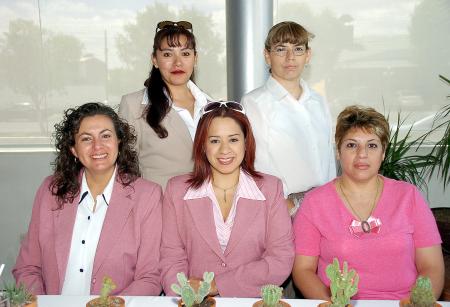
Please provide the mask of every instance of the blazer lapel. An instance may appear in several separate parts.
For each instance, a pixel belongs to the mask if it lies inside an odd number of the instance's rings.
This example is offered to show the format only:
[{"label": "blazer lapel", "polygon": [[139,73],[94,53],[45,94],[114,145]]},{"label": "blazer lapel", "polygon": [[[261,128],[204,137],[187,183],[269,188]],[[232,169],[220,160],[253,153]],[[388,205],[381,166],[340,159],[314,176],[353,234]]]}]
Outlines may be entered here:
[{"label": "blazer lapel", "polygon": [[109,254],[111,250],[120,238],[120,235],[125,224],[133,207],[132,196],[132,189],[125,189],[120,182],[116,179],[110,201],[105,218],[97,247],[94,263],[92,275],[96,274],[104,261]]},{"label": "blazer lapel", "polygon": [[253,200],[242,198],[240,198],[237,204],[235,220],[233,226],[228,244],[224,254],[226,256],[234,249],[242,238],[243,238],[253,222],[255,221],[255,218],[259,212],[263,207],[263,201],[257,200]]},{"label": "blazer lapel", "polygon": [[193,142],[188,129],[185,123],[178,113],[177,111],[172,108],[171,108],[169,112],[166,117],[167,119],[167,124],[171,126],[174,129],[166,129],[169,131],[180,138],[183,142],[184,144],[188,146],[191,150]]},{"label": "blazer lapel", "polygon": [[196,199],[186,200],[188,208],[192,216],[193,221],[198,231],[202,237],[207,243],[212,250],[224,261],[224,256],[222,251],[217,237],[216,228],[213,215],[213,210],[210,199],[207,196],[202,198]]},{"label": "blazer lapel", "polygon": [[59,289],[61,292],[65,276],[69,255],[71,244],[73,230],[77,212],[80,195],[71,203],[66,203],[62,209],[53,211],[53,215],[55,234],[55,249],[57,264],[59,275]]}]

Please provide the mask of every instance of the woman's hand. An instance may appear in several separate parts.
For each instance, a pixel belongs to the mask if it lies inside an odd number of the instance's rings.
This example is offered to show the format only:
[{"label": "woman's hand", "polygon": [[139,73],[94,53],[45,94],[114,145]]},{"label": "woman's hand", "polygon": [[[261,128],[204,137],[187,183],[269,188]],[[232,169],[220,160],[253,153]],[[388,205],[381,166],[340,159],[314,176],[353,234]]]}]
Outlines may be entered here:
[{"label": "woman's hand", "polygon": [[[196,277],[192,277],[190,278],[189,279],[189,283],[193,289],[197,292],[199,287],[200,287],[200,281],[201,283],[202,279]],[[215,296],[219,294],[216,284],[215,279],[213,279],[211,283],[211,287],[210,291],[208,295],[211,296]]]},{"label": "woman's hand", "polygon": [[310,299],[330,300],[330,293],[329,288],[324,285],[316,273],[318,265],[318,256],[312,256],[296,255],[292,272],[294,283],[297,287],[302,293],[305,298]]}]

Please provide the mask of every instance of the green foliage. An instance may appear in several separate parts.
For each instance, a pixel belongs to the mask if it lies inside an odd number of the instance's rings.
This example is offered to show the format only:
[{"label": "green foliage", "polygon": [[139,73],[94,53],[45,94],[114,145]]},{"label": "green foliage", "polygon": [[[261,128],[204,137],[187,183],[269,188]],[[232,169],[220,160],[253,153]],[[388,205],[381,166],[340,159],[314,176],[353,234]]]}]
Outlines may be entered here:
[{"label": "green foliage", "polygon": [[[450,156],[449,152],[450,144],[450,103],[439,110],[434,119],[432,128],[427,132],[415,139],[411,139],[411,133],[413,126],[409,129],[404,137],[399,136],[401,128],[404,122],[398,113],[396,129],[392,130],[390,140],[386,150],[385,159],[380,168],[380,173],[386,177],[409,182],[425,190],[427,189],[427,182],[435,173],[443,182],[444,190],[450,182]],[[414,154],[410,155],[407,153],[413,151],[417,152],[430,136],[444,128],[443,136],[438,140],[427,154]],[[441,80],[450,86],[450,80],[440,75]]]},{"label": "green foliage", "polygon": [[274,307],[279,306],[279,302],[282,296],[282,288],[275,285],[270,284],[262,287],[261,292],[261,294],[264,304],[263,306],[268,307]]},{"label": "green foliage", "polygon": [[214,276],[214,272],[204,272],[203,277],[203,281],[201,281],[197,292],[193,289],[184,273],[181,272],[177,274],[177,279],[179,284],[172,284],[171,289],[176,293],[182,297],[183,302],[186,307],[190,307],[201,304],[205,298],[209,293]]},{"label": "green foliage", "polygon": [[341,272],[339,262],[335,257],[333,263],[328,265],[326,268],[326,276],[330,279],[331,301],[332,302],[331,307],[343,307],[347,306],[350,302],[350,298],[357,293],[359,277],[354,269],[348,271],[348,265],[346,261],[343,262],[343,268]]},{"label": "green foliage", "polygon": [[408,155],[409,152],[423,140],[424,134],[416,139],[411,140],[411,133],[413,126],[411,126],[404,137],[400,138],[401,127],[404,123],[405,119],[401,119],[400,114],[397,115],[397,124],[393,130],[391,129],[389,142],[386,149],[385,158],[380,168],[380,172],[382,175],[390,178],[409,182],[423,189],[427,187],[427,182],[424,178],[425,169],[434,165],[437,161],[435,157],[431,155]]},{"label": "green foliage", "polygon": [[9,299],[11,306],[12,307],[21,307],[32,302],[33,296],[28,290],[25,286],[25,285],[21,283],[18,286],[14,283],[8,283],[10,284],[5,284],[4,289],[5,296]]},{"label": "green foliage", "polygon": [[426,277],[419,276],[417,279],[415,284],[411,291],[410,300],[410,307],[433,307],[436,301],[433,293],[430,278]]}]

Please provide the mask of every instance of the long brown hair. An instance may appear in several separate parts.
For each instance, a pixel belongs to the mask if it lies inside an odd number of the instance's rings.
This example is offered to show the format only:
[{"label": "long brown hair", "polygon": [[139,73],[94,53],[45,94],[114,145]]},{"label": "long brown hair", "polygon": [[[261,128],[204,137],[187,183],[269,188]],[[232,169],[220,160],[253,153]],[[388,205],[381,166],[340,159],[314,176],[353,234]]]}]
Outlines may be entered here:
[{"label": "long brown hair", "polygon": [[[160,70],[153,65],[148,78],[144,84],[147,89],[148,101],[149,101],[148,105],[145,109],[143,115],[147,122],[150,126],[160,138],[166,138],[168,135],[168,131],[160,124],[170,110],[169,100],[167,95],[171,95],[169,88],[162,78]],[[196,43],[194,34],[190,31],[180,26],[168,26],[159,30],[154,37],[153,49],[152,56],[155,57],[157,50],[161,50],[162,43],[166,38],[167,44],[171,47],[181,47],[180,37],[186,37],[186,47],[194,50],[194,54],[196,54]],[[193,72],[189,79],[194,80],[194,76]]]},{"label": "long brown hair", "polygon": [[196,188],[200,187],[203,183],[211,178],[212,174],[211,167],[206,155],[206,143],[208,136],[208,131],[213,119],[217,117],[227,117],[235,120],[242,130],[245,138],[245,154],[241,166],[244,172],[256,179],[262,177],[259,173],[255,171],[254,166],[256,145],[250,123],[246,115],[225,106],[222,106],[204,115],[200,120],[197,128],[193,146],[193,151],[194,169],[190,177],[187,182],[191,187]]}]

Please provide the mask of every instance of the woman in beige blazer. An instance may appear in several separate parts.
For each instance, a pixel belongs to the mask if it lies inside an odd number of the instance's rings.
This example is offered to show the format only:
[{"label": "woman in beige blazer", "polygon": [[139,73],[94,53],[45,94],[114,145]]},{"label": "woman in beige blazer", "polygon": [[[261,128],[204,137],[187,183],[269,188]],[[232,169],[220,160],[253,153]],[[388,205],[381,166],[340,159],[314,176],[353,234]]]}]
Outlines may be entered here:
[{"label": "woman in beige blazer", "polygon": [[196,128],[200,115],[200,109],[211,99],[197,87],[192,80],[194,68],[197,60],[196,44],[191,23],[184,21],[177,22],[163,21],[158,23],[154,40],[152,56],[152,68],[143,90],[122,96],[118,114],[136,128],[137,142],[136,148],[139,155],[140,166],[143,177],[159,184],[164,188],[169,178],[178,175],[191,172],[193,167],[192,154],[192,146]]}]

